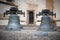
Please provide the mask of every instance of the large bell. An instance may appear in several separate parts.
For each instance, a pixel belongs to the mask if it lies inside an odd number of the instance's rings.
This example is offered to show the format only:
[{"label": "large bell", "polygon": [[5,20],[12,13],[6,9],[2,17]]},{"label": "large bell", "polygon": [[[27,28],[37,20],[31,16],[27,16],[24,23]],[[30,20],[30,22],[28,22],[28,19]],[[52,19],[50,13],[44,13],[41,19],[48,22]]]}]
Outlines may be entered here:
[{"label": "large bell", "polygon": [[21,30],[22,28],[22,26],[20,24],[19,16],[15,15],[11,15],[10,17],[9,15],[9,20],[8,24],[6,28],[8,30]]},{"label": "large bell", "polygon": [[[53,29],[54,26],[52,25],[52,21],[49,16],[50,15],[53,14],[49,12],[51,11],[45,9],[44,11],[43,9],[40,15],[43,15],[41,19],[41,23],[38,29],[38,31],[54,31],[54,27]],[[51,14],[49,14],[49,13],[50,13]]]},{"label": "large bell", "polygon": [[22,11],[19,11],[17,7],[11,7],[9,11],[6,11],[5,15],[6,14],[10,14],[9,19],[8,26],[7,24],[6,30],[20,31],[22,29],[22,25],[21,27],[20,22],[19,16],[16,15],[18,14],[22,14]]}]

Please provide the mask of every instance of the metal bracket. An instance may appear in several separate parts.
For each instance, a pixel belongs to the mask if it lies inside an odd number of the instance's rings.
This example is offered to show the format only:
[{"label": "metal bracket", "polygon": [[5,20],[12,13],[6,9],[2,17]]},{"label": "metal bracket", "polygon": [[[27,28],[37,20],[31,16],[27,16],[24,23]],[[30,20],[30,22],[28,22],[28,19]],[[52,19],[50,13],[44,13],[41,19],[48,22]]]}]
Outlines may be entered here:
[{"label": "metal bracket", "polygon": [[12,14],[10,15],[15,14],[24,14],[24,18],[25,16],[25,12],[22,12],[22,10],[18,10],[18,8],[16,7],[11,7],[10,10],[6,10],[6,12],[4,12],[4,16],[2,17],[5,17],[5,15]]}]

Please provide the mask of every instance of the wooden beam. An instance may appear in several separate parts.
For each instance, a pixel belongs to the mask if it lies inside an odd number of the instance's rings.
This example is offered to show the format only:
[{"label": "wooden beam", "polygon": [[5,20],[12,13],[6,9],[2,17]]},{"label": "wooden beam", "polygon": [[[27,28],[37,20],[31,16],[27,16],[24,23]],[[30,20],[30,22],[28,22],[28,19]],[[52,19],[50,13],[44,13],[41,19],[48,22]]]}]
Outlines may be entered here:
[{"label": "wooden beam", "polygon": [[54,0],[46,0],[46,8],[50,10],[51,11],[55,10],[54,9]]},{"label": "wooden beam", "polygon": [[7,2],[6,2],[0,1],[1,4],[4,4],[12,6],[18,6],[13,3]]}]

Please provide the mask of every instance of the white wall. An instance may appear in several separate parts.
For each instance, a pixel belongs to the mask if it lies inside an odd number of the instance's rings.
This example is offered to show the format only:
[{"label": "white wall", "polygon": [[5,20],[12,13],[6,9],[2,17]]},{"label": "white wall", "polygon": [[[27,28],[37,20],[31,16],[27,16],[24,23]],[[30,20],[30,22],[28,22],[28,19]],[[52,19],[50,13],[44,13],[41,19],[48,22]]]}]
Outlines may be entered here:
[{"label": "white wall", "polygon": [[[56,20],[60,20],[60,0],[54,0],[54,11],[56,14]],[[60,26],[60,22],[55,23],[58,25],[56,26]]]},{"label": "white wall", "polygon": [[[43,10],[41,9],[46,9],[46,0],[39,0],[38,6],[39,4],[37,14]],[[41,17],[43,16],[37,16],[39,17],[35,19],[37,20],[41,20]],[[36,22],[36,25],[40,25],[41,22]]]},{"label": "white wall", "polygon": [[[25,20],[25,25],[27,23],[27,19],[26,21],[27,15],[27,9],[28,11],[27,7],[28,9],[28,4],[26,3],[35,4],[33,5],[38,5],[37,10],[38,8],[37,13],[43,9],[46,9],[46,1],[44,0],[15,0],[15,4],[19,5],[18,8],[23,11],[25,11],[25,16],[24,18],[21,14],[20,16],[20,20]],[[41,20],[41,19],[40,15],[39,17],[34,20]],[[40,25],[40,22],[36,22],[36,25]]]},{"label": "white wall", "polygon": [[[8,11],[11,6],[3,4],[0,4],[0,14],[3,14],[7,9]],[[8,20],[0,20],[0,25],[7,25],[8,24]]]},{"label": "white wall", "polygon": [[3,13],[11,7],[11,6],[3,4],[0,4],[0,14]]},{"label": "white wall", "polygon": [[54,12],[56,12],[56,20],[60,20],[60,0],[54,0]]}]

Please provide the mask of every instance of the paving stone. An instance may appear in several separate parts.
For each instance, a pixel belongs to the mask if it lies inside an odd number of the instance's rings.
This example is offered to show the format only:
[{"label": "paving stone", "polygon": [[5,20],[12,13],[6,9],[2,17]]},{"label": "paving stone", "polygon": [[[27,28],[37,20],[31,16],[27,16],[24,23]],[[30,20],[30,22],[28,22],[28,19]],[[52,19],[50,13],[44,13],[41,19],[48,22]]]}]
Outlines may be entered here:
[{"label": "paving stone", "polygon": [[[45,36],[41,35],[43,36],[39,35],[40,36],[35,36],[35,33],[38,31],[34,30],[36,31],[32,30],[23,30],[21,31],[0,31],[0,40],[57,40],[57,37],[60,38],[60,36],[56,35],[59,34],[55,32],[54,35],[52,31],[50,34],[51,35]],[[43,32],[42,31],[42,33],[43,33]],[[47,33],[48,33],[48,32],[47,31]],[[59,40],[59,39],[58,38],[58,40]]]}]

